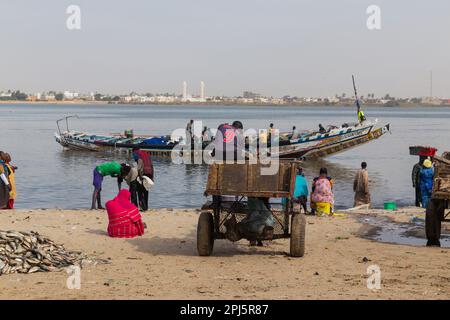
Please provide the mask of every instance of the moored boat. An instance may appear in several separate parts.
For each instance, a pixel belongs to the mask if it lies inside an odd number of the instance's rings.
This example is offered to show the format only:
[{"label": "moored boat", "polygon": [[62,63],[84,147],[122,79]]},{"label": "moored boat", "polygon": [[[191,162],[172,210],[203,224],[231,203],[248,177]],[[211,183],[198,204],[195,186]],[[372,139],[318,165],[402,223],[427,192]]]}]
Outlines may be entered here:
[{"label": "moored boat", "polygon": [[[361,123],[345,124],[338,126],[330,126],[324,131],[306,131],[301,134],[295,139],[290,139],[291,133],[281,133],[279,137],[278,145],[270,147],[270,153],[281,158],[301,158],[322,157],[351,148],[378,138],[388,132],[390,128],[389,124],[377,127],[377,122],[366,121]],[[168,135],[164,136],[136,136],[125,133],[124,134],[100,135],[70,130],[63,131],[59,130],[55,135],[56,142],[68,149],[91,151],[122,150],[130,150],[134,148],[139,148],[155,155],[166,156],[170,156],[176,145],[183,144],[182,139],[172,137]],[[207,147],[210,142],[202,142],[203,148]],[[177,148],[178,152],[181,148]]]}]

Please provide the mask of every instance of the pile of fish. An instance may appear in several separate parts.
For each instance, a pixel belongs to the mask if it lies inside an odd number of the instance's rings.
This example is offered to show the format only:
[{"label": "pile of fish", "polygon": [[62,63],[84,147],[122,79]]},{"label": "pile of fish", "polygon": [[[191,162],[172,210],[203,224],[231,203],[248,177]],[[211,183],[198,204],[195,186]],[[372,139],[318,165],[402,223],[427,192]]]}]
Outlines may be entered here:
[{"label": "pile of fish", "polygon": [[84,257],[80,252],[75,252],[67,251],[62,245],[56,244],[51,240],[40,235],[36,232],[0,231],[0,275],[16,273],[29,273],[49,271],[56,271],[62,268],[74,265],[81,265]]}]

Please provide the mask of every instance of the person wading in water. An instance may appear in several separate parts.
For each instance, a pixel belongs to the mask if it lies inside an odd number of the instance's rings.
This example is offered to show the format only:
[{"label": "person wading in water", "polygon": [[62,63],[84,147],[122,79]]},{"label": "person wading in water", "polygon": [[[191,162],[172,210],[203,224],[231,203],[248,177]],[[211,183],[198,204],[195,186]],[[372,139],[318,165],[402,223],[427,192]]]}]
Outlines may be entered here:
[{"label": "person wading in water", "polygon": [[354,180],[353,189],[355,193],[354,203],[354,207],[367,204],[370,206],[371,200],[369,190],[369,180],[367,168],[367,163],[362,161],[361,165],[361,169],[357,173]]}]

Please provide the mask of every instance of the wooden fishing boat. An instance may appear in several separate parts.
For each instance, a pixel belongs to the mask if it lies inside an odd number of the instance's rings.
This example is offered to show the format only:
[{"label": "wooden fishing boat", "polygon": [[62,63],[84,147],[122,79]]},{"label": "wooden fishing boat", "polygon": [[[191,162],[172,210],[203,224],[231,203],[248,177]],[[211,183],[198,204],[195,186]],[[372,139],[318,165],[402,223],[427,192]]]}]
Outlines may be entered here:
[{"label": "wooden fishing boat", "polygon": [[[362,123],[344,124],[340,126],[330,126],[324,131],[305,131],[294,139],[291,139],[292,133],[281,133],[277,146],[271,146],[270,151],[272,156],[283,158],[295,158],[300,159],[322,157],[346,150],[371,141],[380,137],[389,131],[391,125],[387,124],[383,126],[377,127],[377,121],[373,122],[366,121]],[[58,133],[55,133],[56,142],[66,148],[76,150],[95,151],[118,150],[130,150],[133,148],[138,148],[149,152],[153,155],[170,157],[173,151],[179,152],[180,148],[174,148],[183,144],[183,140],[176,137],[166,136],[135,136],[126,132],[123,134],[100,135],[70,130],[61,131],[58,124]],[[210,142],[202,142],[202,147],[206,148]],[[247,151],[250,153],[258,151],[252,151],[247,145]],[[67,117],[58,121],[67,120]]]},{"label": "wooden fishing boat", "polygon": [[[55,141],[65,148],[74,150],[93,151],[103,151],[113,149],[131,149],[137,147],[145,150],[166,151],[170,152],[179,141],[175,141],[171,140],[170,136],[134,136],[132,131],[125,131],[122,135],[122,133],[107,135],[101,135],[72,130],[69,129],[69,123],[68,119],[73,118],[78,118],[78,116],[68,116],[57,121],[57,125],[58,131],[55,135]],[[63,120],[66,124],[66,130],[62,131],[60,125]]]}]

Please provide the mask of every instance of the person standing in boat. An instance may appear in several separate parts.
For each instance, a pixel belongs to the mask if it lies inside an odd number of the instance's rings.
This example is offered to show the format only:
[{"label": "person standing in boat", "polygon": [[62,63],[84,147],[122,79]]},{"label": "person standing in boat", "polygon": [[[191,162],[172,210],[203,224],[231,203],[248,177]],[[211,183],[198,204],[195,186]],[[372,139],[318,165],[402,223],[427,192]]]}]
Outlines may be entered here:
[{"label": "person standing in boat", "polygon": [[319,132],[322,133],[322,134],[327,132],[327,131],[323,126],[323,125],[319,123]]},{"label": "person standing in boat", "polygon": [[358,115],[358,120],[361,125],[366,119],[365,115],[364,114],[364,113],[361,108],[359,108]]},{"label": "person standing in boat", "polygon": [[297,139],[300,137],[300,133],[298,129],[295,127],[297,126],[293,126],[292,130],[292,134],[291,138],[292,140]]},{"label": "person standing in boat", "polygon": [[361,106],[356,90],[356,87],[354,81],[353,83],[355,92],[355,96],[357,109],[357,115],[358,121],[361,125],[365,120],[366,122],[366,118],[362,109]]},{"label": "person standing in boat", "polygon": [[[99,209],[103,209],[101,202],[101,194],[103,178],[107,176],[115,177],[120,178],[122,174],[123,169],[121,169],[127,165],[123,164],[120,164],[114,161],[108,162],[102,164],[95,167],[93,171],[93,183],[94,189],[93,193],[92,200],[91,210]],[[118,179],[118,187],[120,191],[120,182]]]},{"label": "person standing in boat", "polygon": [[243,125],[241,121],[234,121],[231,126],[227,123],[222,124],[218,127],[216,135],[214,139],[214,148],[212,152],[212,157],[213,155],[215,161],[222,162],[233,162],[245,159],[245,139],[243,131]]},{"label": "person standing in boat", "polygon": [[354,180],[353,189],[355,193],[354,203],[354,207],[368,204],[370,207],[371,200],[369,190],[369,178],[367,168],[367,163],[362,161],[361,165],[361,169],[357,173]]},{"label": "person standing in boat", "polygon": [[194,121],[192,118],[188,123],[186,127],[186,143],[190,143],[192,150],[194,149],[194,140],[193,129]]},{"label": "person standing in boat", "polygon": [[[137,168],[139,179],[142,183],[144,175],[154,181],[154,168],[152,160],[150,154],[137,148],[133,149],[133,157],[137,164]],[[149,191],[144,187],[143,183],[139,184],[138,195],[139,201],[142,211],[148,211]]]},{"label": "person standing in boat", "polygon": [[357,109],[357,113],[358,121],[361,125],[365,120],[366,122],[366,118],[362,109],[359,102],[359,100],[357,97],[356,101]]},{"label": "person standing in boat", "polygon": [[211,129],[206,126],[205,126],[202,132],[202,142],[205,143],[209,143],[213,140],[214,136],[214,135]]},{"label": "person standing in boat", "polygon": [[268,131],[268,135],[267,139],[268,146],[270,146],[273,138],[272,138],[275,133],[274,123],[270,123]]}]

